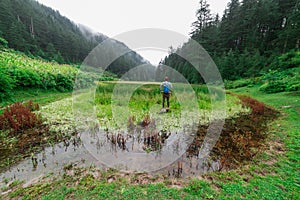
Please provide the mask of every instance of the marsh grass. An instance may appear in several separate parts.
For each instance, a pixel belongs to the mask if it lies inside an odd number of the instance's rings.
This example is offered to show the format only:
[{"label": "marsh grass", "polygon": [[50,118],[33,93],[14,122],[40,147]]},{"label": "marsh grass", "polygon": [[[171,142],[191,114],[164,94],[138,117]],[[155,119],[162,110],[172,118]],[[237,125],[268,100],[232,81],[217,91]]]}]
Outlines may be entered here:
[{"label": "marsh grass", "polygon": [[[72,98],[67,98],[42,106],[39,112],[45,119],[44,123],[50,126],[50,130],[61,132],[65,135],[70,135],[74,134],[76,126],[74,115],[81,118],[83,123],[95,115],[92,124],[96,124],[95,120],[99,122],[100,126],[104,129],[117,129],[121,126],[126,127],[129,117],[135,117],[135,123],[139,123],[147,115],[160,121],[165,120],[160,124],[165,127],[176,127],[181,124],[182,115],[186,114],[185,120],[195,120],[202,124],[208,123],[211,120],[223,117],[227,118],[239,115],[241,113],[245,113],[250,112],[250,109],[243,106],[238,98],[232,95],[226,94],[226,105],[222,100],[220,91],[216,89],[210,93],[205,85],[192,85],[191,89],[182,84],[174,84],[174,91],[170,99],[170,112],[162,114],[159,113],[162,106],[162,96],[159,89],[159,85],[152,83],[137,87],[137,84],[122,83],[122,87],[121,94],[115,95],[116,82],[99,82],[98,87],[93,91],[83,91],[82,93],[74,94]],[[179,99],[190,99],[196,97],[197,102],[196,106],[189,101],[183,106]],[[219,114],[218,111],[225,108],[226,115]],[[122,98],[129,94],[129,99],[127,103]],[[198,115],[194,115],[197,105],[199,110]],[[215,116],[210,115],[213,108],[215,112]],[[117,121],[113,118],[117,117],[122,120]],[[212,100],[215,100],[213,107],[212,106]],[[78,105],[73,104],[75,100]],[[113,108],[116,112],[113,114]],[[185,109],[185,113],[181,112]]]},{"label": "marsh grass", "polygon": [[[114,83],[105,82],[101,82],[96,90],[95,101],[97,109],[97,115],[100,119],[105,118],[112,119],[113,115],[112,107],[114,106],[118,108],[117,110],[122,111],[122,109],[129,109],[129,115],[135,117],[137,121],[141,121],[145,115],[149,115],[156,117],[162,107],[162,95],[160,92],[159,85],[148,83],[144,85],[127,84],[121,83],[122,85]],[[223,91],[217,88],[211,87],[209,92],[207,85],[189,85],[178,83],[174,83],[174,90],[170,98],[170,108],[171,112],[165,114],[166,117],[179,118],[184,109],[192,114],[188,117],[193,118],[198,118],[201,116],[193,116],[193,113],[198,107],[203,116],[212,111],[212,109],[221,110],[224,106],[225,99],[226,97],[228,107],[226,111],[229,115],[233,115],[233,113],[245,112],[241,106],[238,99],[231,96],[227,96],[225,97]],[[129,95],[130,97],[129,101],[123,100]],[[195,105],[191,99],[196,99],[196,103]],[[119,89],[115,89],[115,85],[119,87]],[[130,116],[124,116],[124,120]],[[122,115],[124,113],[120,112],[118,114]],[[208,122],[209,118],[204,120]]]}]

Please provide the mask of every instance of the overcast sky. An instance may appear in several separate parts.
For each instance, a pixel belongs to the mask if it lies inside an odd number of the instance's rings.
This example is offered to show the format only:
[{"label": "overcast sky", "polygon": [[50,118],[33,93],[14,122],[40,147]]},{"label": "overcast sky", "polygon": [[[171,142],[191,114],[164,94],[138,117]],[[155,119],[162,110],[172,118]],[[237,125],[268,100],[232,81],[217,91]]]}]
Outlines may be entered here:
[{"label": "overcast sky", "polygon": [[[196,19],[195,15],[196,11],[199,7],[199,0],[187,0],[183,1],[173,0],[96,0],[82,0],[78,1],[72,0],[37,0],[41,3],[54,9],[59,11],[61,15],[65,16],[74,22],[82,24],[89,27],[95,31],[106,35],[112,37],[123,33],[129,31],[142,28],[156,28],[172,30],[188,37],[188,35],[191,31],[191,25]],[[143,56],[153,64],[157,64],[167,53],[162,51],[147,49],[149,50],[136,51]],[[219,13],[221,17],[229,0],[208,0],[212,13]]]}]

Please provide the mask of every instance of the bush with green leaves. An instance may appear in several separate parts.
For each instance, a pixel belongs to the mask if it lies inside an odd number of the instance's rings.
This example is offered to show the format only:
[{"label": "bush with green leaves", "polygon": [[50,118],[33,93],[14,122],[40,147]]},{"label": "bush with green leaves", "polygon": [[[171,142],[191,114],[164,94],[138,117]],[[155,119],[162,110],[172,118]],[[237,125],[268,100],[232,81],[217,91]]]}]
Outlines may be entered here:
[{"label": "bush with green leaves", "polygon": [[262,76],[262,79],[265,83],[260,87],[260,91],[262,91],[268,93],[274,93],[288,91],[299,91],[300,89],[300,67],[296,68],[295,68],[284,70],[270,70]]},{"label": "bush with green leaves", "polygon": [[49,89],[55,89],[59,91],[71,91],[74,86],[75,80],[77,80],[76,87],[79,88],[83,88],[87,87],[92,84],[96,81],[111,80],[116,79],[110,73],[104,72],[98,69],[92,69],[88,71],[79,69],[80,68],[76,66],[66,65],[61,65],[57,63],[53,62],[49,62],[42,60],[38,59],[30,58],[22,53],[7,49],[2,49],[4,50],[0,50],[0,96],[0,100],[3,100],[12,89],[36,88]]},{"label": "bush with green leaves", "polygon": [[228,89],[234,89],[247,86],[247,87],[251,87],[257,83],[259,79],[258,78],[254,79],[256,78],[252,78],[248,79],[241,79],[234,81],[229,81],[225,80],[224,85],[225,83],[225,88]]},{"label": "bush with green leaves", "polygon": [[272,70],[273,69],[288,69],[293,68],[300,67],[300,52],[298,51],[292,50],[280,56],[272,62],[270,66]]},{"label": "bush with green leaves", "polygon": [[0,101],[1,101],[6,98],[5,97],[9,95],[9,93],[15,86],[15,79],[12,77],[10,75],[6,67],[0,66]]},{"label": "bush with green leaves", "polygon": [[41,83],[41,79],[38,73],[32,70],[28,69],[23,69],[16,66],[12,66],[8,68],[7,67],[10,76],[15,78],[16,81],[15,86],[17,87],[24,88],[24,87],[39,86]]},{"label": "bush with green leaves", "polygon": [[7,40],[3,39],[5,38],[0,37],[0,49],[4,47],[4,48],[7,47],[8,43]]}]

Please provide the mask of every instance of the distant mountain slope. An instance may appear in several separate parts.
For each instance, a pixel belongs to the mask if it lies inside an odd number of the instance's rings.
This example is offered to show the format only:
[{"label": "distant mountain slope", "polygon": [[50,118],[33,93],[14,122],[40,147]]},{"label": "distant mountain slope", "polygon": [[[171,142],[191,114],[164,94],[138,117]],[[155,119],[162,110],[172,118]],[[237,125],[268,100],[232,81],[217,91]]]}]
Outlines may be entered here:
[{"label": "distant mountain slope", "polygon": [[[99,33],[94,33],[83,25],[78,25],[74,23],[67,18],[63,16],[57,11],[43,5],[34,0],[0,0],[0,36],[8,41],[8,46],[15,49],[32,55],[41,57],[48,60],[54,60],[60,63],[81,63],[92,49],[108,37]],[[113,66],[109,67],[116,73],[120,75],[122,70],[117,68],[124,66],[131,68],[135,66],[147,63],[142,57],[135,52],[132,51],[131,53],[127,54],[113,63]]]}]

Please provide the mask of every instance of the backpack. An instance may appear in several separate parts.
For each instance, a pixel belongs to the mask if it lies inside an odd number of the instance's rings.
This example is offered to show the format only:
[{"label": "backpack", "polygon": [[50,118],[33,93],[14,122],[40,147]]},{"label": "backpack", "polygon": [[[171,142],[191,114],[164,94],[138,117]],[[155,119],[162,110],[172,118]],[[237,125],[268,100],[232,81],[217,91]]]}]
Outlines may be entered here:
[{"label": "backpack", "polygon": [[169,93],[169,89],[167,85],[164,85],[164,89],[163,92],[165,93]]}]

